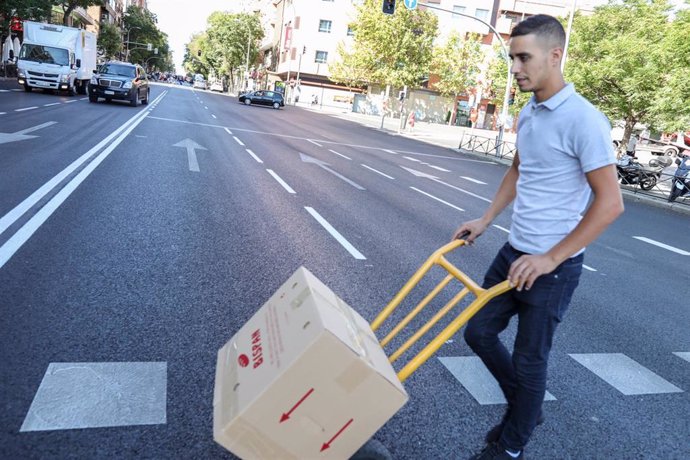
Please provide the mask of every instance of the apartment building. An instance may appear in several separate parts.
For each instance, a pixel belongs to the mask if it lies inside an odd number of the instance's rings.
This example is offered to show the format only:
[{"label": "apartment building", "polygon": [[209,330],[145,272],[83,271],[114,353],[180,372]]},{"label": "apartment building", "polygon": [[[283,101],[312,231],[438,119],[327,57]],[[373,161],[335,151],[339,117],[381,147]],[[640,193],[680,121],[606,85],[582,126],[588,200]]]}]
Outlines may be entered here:
[{"label": "apartment building", "polygon": [[98,33],[101,26],[105,24],[112,24],[120,28],[124,10],[124,4],[123,0],[106,0],[103,5],[93,6],[89,6],[86,11],[88,15],[96,20],[96,25],[91,30]]}]

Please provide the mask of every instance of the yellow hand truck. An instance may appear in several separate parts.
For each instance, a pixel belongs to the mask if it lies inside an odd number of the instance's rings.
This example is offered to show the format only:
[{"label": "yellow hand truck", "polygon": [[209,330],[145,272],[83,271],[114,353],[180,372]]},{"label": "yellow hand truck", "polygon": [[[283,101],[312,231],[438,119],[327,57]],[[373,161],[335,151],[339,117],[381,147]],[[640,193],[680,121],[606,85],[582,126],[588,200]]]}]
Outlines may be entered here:
[{"label": "yellow hand truck", "polygon": [[[510,290],[513,286],[506,280],[488,289],[481,287],[446,259],[445,255],[468,243],[463,239],[456,239],[435,251],[421,266],[379,314],[370,325],[374,333],[379,329],[434,266],[439,266],[449,272],[398,324],[394,325],[388,334],[379,342],[384,349],[428,304],[454,279],[460,282],[464,287],[428,320],[418,331],[413,333],[399,348],[389,355],[389,362],[394,363],[411,347],[443,318],[470,293],[475,296],[474,300],[449,322],[447,326],[397,372],[397,376],[402,383],[424,363],[483,307],[493,298]],[[392,458],[385,447],[377,440],[371,439],[354,454],[351,460],[387,460]]]}]

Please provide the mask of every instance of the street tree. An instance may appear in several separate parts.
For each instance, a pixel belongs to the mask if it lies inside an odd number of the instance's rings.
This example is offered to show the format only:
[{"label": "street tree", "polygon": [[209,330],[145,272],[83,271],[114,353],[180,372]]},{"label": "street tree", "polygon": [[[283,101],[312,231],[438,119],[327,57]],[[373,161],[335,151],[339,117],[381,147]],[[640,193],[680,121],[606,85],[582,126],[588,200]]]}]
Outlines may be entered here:
[{"label": "street tree", "polygon": [[39,22],[49,20],[54,0],[0,0],[0,28],[3,32],[8,30],[9,24],[12,17],[17,17],[23,20],[31,20]]},{"label": "street tree", "polygon": [[[130,62],[135,62],[144,65],[150,59],[157,58],[156,62],[163,63],[171,63],[170,51],[169,47],[167,34],[159,30],[157,26],[157,19],[155,15],[146,9],[135,6],[130,6],[123,18],[123,40],[129,39],[128,48],[129,54],[128,58]],[[147,45],[151,43],[151,49],[149,50]],[[154,53],[157,48],[158,54]]]},{"label": "street tree", "polygon": [[[682,69],[677,68],[684,60],[670,58],[676,51],[667,48],[676,40],[668,37],[675,29],[669,19],[670,6],[666,0],[624,0],[596,8],[592,16],[575,15],[565,69],[566,79],[573,82],[580,93],[599,108],[613,121],[621,120],[625,123],[622,145],[626,144],[636,123],[643,123],[655,128],[668,128],[670,116],[678,116],[667,111],[678,108],[679,103],[671,102],[675,97],[688,104],[688,93],[682,94],[677,93],[685,84],[678,81],[679,72],[687,74],[687,59]],[[687,46],[687,24],[684,31],[678,30],[681,41],[683,36]]]},{"label": "street tree", "polygon": [[101,26],[97,42],[99,48],[107,59],[111,59],[117,56],[122,50],[122,42],[120,29],[113,24],[106,23]]},{"label": "street tree", "polygon": [[340,58],[342,63],[341,67],[335,66],[340,75],[336,78],[343,79],[342,70],[353,69],[355,75],[367,75],[367,81],[395,87],[410,86],[418,86],[428,75],[433,53],[433,43],[438,33],[438,21],[436,15],[429,11],[411,10],[400,8],[392,15],[382,14],[380,0],[365,0],[357,6],[356,20],[351,24],[354,34],[353,47],[347,51],[341,49]]},{"label": "street tree", "polygon": [[205,32],[201,32],[193,35],[189,43],[185,44],[185,54],[183,60],[183,66],[186,71],[192,75],[199,74],[208,75],[210,67],[209,63],[205,60],[208,39]]},{"label": "street tree", "polygon": [[437,75],[439,79],[433,86],[444,96],[450,97],[453,102],[448,123],[451,124],[457,110],[456,98],[466,92],[468,88],[474,86],[481,71],[480,66],[484,56],[477,34],[470,34],[467,38],[463,38],[457,31],[453,31],[448,37],[444,45],[435,48],[431,65],[431,73]]},{"label": "street tree", "polygon": [[240,13],[214,12],[209,17],[207,22],[208,26],[206,31],[207,41],[206,45],[202,50],[202,55],[206,63],[218,75],[229,75],[234,86],[234,76],[237,70],[246,68],[246,71],[255,64],[258,57],[260,43],[264,36],[259,17],[255,14]]}]

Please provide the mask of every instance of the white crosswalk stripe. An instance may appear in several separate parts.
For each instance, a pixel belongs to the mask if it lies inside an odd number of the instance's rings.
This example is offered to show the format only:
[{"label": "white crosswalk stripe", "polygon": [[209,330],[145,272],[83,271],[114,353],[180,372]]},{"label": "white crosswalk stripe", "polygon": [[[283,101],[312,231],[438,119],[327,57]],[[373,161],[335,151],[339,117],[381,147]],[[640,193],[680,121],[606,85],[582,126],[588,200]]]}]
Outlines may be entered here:
[{"label": "white crosswalk stripe", "polygon": [[682,390],[622,353],[593,353],[589,354],[570,354],[571,357],[624,395],[635,395],[684,392]]},{"label": "white crosswalk stripe", "polygon": [[[505,404],[507,403],[497,382],[479,358],[474,356],[467,357],[440,357],[439,360],[455,377],[480,405],[499,404]],[[554,396],[547,391],[544,400],[548,401],[557,400]]]}]

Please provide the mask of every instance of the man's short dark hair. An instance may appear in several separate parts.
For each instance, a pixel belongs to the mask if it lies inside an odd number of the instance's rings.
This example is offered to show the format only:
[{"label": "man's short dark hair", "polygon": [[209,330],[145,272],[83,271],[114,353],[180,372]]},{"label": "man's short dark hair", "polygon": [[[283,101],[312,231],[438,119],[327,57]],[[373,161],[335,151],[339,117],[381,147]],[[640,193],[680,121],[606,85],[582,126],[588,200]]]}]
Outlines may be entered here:
[{"label": "man's short dark hair", "polygon": [[547,40],[551,46],[564,48],[565,44],[565,32],[560,22],[555,18],[551,16],[542,14],[531,16],[520,22],[511,30],[510,38],[524,35],[533,34]]}]

